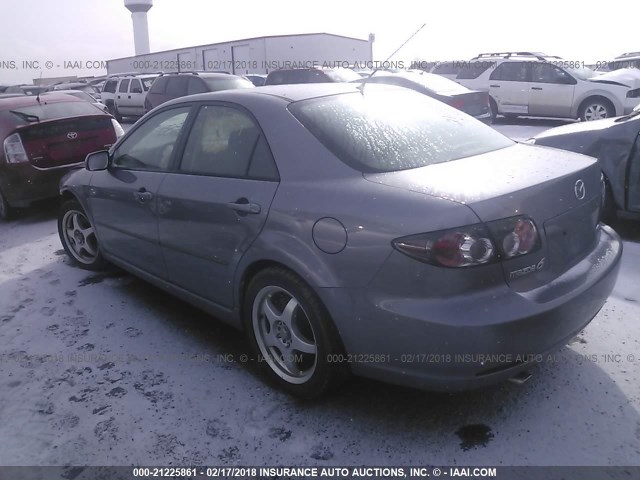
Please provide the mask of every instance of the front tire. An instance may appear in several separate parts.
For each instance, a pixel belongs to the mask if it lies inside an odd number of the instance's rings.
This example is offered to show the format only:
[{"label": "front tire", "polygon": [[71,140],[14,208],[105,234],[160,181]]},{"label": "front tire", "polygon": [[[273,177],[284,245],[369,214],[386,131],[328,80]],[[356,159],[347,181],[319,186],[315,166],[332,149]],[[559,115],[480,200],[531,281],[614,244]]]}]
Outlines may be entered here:
[{"label": "front tire", "polygon": [[339,336],[328,313],[315,293],[304,281],[291,272],[281,267],[272,267],[259,272],[250,282],[246,291],[243,307],[243,321],[250,345],[261,369],[268,378],[290,394],[306,399],[316,398],[338,386],[349,375],[346,362],[341,362],[343,350]]},{"label": "front tire", "polygon": [[581,105],[579,111],[579,117],[581,121],[593,121],[616,116],[615,115],[615,109],[611,102],[605,98],[601,97],[592,97],[584,101]]},{"label": "front tire", "polygon": [[58,220],[58,231],[61,242],[65,251],[73,263],[77,266],[83,269],[93,271],[103,270],[107,264],[102,256],[94,228],[80,204],[75,200],[70,200],[63,203]]}]

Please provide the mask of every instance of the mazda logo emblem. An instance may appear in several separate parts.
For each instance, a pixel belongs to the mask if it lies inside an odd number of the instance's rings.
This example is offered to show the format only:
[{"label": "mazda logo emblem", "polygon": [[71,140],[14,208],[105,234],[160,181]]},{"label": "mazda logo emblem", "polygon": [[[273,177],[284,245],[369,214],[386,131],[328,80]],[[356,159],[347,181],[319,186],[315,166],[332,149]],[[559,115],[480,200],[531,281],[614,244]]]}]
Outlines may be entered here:
[{"label": "mazda logo emblem", "polygon": [[68,132],[67,134],[67,138],[71,140],[76,139],[78,135],[76,132]]},{"label": "mazda logo emblem", "polygon": [[585,184],[584,184],[583,180],[580,179],[576,181],[574,188],[574,192],[577,199],[580,200],[584,199],[586,194]]}]

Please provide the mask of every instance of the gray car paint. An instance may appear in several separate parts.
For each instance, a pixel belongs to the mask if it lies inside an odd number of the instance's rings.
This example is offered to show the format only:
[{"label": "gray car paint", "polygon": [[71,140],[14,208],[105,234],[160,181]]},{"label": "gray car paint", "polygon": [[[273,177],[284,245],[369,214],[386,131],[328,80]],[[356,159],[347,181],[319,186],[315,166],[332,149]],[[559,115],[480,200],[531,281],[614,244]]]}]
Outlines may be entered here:
[{"label": "gray car paint", "polygon": [[610,186],[614,201],[619,210],[627,210],[633,212],[640,212],[640,114],[632,117],[613,118],[590,122],[567,125],[550,129],[535,137],[532,141],[537,145],[553,147],[588,155],[597,158]]},{"label": "gray car paint", "polygon": [[[352,363],[354,373],[414,386],[449,389],[473,387],[507,378],[527,366],[514,360],[490,366],[498,370],[489,372],[484,362],[426,361],[411,361],[406,355],[432,353],[454,355],[466,353],[539,353],[561,347],[594,317],[611,291],[617,275],[623,245],[612,229],[598,225],[589,232],[588,251],[573,263],[548,271],[545,284],[537,275],[515,287],[506,283],[507,267],[498,263],[469,269],[447,269],[421,263],[392,249],[391,240],[405,235],[442,230],[516,214],[533,215],[544,240],[543,223],[563,213],[578,212],[576,200],[571,198],[575,181],[583,178],[590,194],[583,201],[584,206],[596,197],[599,173],[592,159],[531,146],[517,146],[469,159],[363,179],[363,175],[337,159],[289,113],[286,107],[292,100],[357,91],[349,85],[324,84],[269,87],[200,95],[172,101],[147,116],[175,105],[217,100],[236,104],[252,112],[263,129],[282,177],[260,233],[252,240],[258,226],[239,231],[236,241],[248,247],[234,259],[238,267],[226,277],[215,280],[214,286],[226,281],[235,293],[225,302],[212,300],[216,295],[196,290],[185,278],[178,285],[126,260],[127,255],[107,243],[103,248],[104,257],[240,328],[240,307],[246,275],[263,265],[276,263],[291,269],[316,290],[340,333],[347,354],[384,354],[389,361]],[[347,234],[347,245],[337,253],[325,253],[313,241],[313,227],[320,218],[339,219]],[[86,201],[87,171],[80,171],[63,181],[62,193],[79,197],[94,222],[104,222]],[[216,201],[234,201],[243,194],[243,185],[225,185]],[[127,250],[133,237],[127,232],[115,245]],[[111,174],[110,170],[92,173],[92,184]],[[179,198],[196,200],[191,191]],[[196,274],[206,279],[206,265]],[[115,208],[110,221],[117,222]],[[176,185],[171,196],[180,195]],[[129,222],[117,226],[132,228]],[[563,235],[575,235],[569,228]],[[185,181],[186,192],[193,187]],[[200,244],[201,253],[209,246]],[[184,208],[176,216],[186,215]]]}]

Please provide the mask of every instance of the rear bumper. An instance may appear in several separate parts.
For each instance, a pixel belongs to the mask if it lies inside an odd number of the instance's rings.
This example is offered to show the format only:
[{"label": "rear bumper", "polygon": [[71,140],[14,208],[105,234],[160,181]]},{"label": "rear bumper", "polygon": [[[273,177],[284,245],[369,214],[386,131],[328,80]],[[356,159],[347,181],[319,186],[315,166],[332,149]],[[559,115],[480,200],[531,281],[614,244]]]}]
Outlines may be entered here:
[{"label": "rear bumper", "polygon": [[[623,243],[614,231],[606,226],[601,229],[597,245],[583,260],[554,281],[535,290],[523,293],[516,292],[505,285],[445,298],[410,298],[398,296],[391,297],[377,291],[375,286],[358,292],[350,322],[333,315],[345,345],[353,372],[360,375],[398,384],[424,389],[452,391],[476,388],[509,379],[532,362],[540,360],[540,355],[560,348],[585,327],[599,311],[612,291],[617,278]],[[329,301],[340,299],[334,295]],[[351,301],[355,295],[350,291]]]},{"label": "rear bumper", "polygon": [[0,188],[4,194],[9,204],[14,207],[25,207],[34,201],[49,198],[53,198],[59,196],[59,185],[61,178],[71,170],[79,168],[83,165],[78,164],[51,169],[41,170],[34,167],[30,164],[26,163],[25,164],[9,165],[4,165],[0,172]]}]

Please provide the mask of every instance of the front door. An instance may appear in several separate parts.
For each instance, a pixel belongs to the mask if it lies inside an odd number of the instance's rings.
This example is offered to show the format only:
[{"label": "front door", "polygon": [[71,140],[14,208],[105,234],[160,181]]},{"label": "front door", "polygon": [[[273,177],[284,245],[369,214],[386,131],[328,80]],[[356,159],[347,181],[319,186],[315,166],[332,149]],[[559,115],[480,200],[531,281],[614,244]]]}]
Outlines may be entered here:
[{"label": "front door", "polygon": [[159,243],[157,216],[158,205],[157,192],[172,165],[175,147],[191,107],[180,107],[160,112],[147,120],[132,132],[113,152],[111,164],[107,170],[94,172],[89,189],[88,201],[95,221],[95,227],[102,249],[109,254],[148,273],[162,278],[167,277]]},{"label": "front door", "polygon": [[576,81],[573,77],[563,70],[554,65],[547,63],[531,63],[531,77],[529,99],[529,113],[536,116],[557,117],[563,118],[570,117],[572,108]]},{"label": "front door", "polygon": [[159,189],[159,233],[167,267],[168,277],[171,282],[193,293],[228,308],[233,304],[232,281],[239,261],[260,232],[266,220],[279,180],[277,169],[263,133],[252,117],[245,111],[234,106],[213,104],[201,106],[191,129],[177,173],[169,173]]}]

